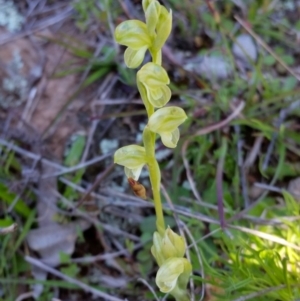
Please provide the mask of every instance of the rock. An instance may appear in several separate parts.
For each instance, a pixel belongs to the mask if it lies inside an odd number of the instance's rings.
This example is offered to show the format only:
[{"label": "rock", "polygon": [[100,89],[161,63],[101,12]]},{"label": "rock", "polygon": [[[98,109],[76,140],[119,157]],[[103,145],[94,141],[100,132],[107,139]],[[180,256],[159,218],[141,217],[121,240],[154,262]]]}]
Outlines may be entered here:
[{"label": "rock", "polygon": [[222,55],[212,55],[208,56],[207,55],[203,56],[199,56],[196,60],[191,61],[184,66],[185,70],[193,71],[202,77],[208,80],[213,81],[225,79],[232,74],[233,68],[230,64],[226,57]]},{"label": "rock", "polygon": [[256,45],[254,41],[250,35],[246,34],[242,34],[238,36],[237,35],[235,43],[233,44],[232,51],[235,57],[245,63],[250,64],[251,64],[251,61],[255,62],[258,54]]},{"label": "rock", "polygon": [[290,181],[288,185],[287,191],[294,196],[295,199],[300,202],[300,177],[299,177],[297,178],[296,178]]}]

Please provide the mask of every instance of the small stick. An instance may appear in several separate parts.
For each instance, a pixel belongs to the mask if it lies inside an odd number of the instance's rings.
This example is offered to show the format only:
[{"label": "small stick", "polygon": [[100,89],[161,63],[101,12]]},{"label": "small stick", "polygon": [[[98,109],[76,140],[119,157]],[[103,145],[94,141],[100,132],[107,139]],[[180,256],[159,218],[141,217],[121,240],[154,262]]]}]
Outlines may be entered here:
[{"label": "small stick", "polygon": [[118,298],[96,289],[74,278],[70,277],[51,267],[45,264],[41,261],[32,257],[26,256],[25,255],[25,260],[29,263],[51,274],[68,282],[76,285],[82,289],[86,292],[90,293],[96,296],[104,299],[110,301],[123,301],[123,299]]},{"label": "small stick", "polygon": [[244,140],[241,137],[240,127],[239,125],[235,125],[234,127],[236,135],[237,135],[237,146],[238,166],[240,174],[240,182],[242,189],[242,193],[244,201],[244,205],[246,209],[248,207],[250,202],[249,203],[248,191],[246,173],[246,169],[244,168],[243,157],[243,151],[242,149],[244,144]]},{"label": "small stick", "polygon": [[13,224],[9,226],[4,228],[0,228],[0,235],[7,235],[7,234],[15,232],[18,227],[19,226],[15,223],[13,223]]},{"label": "small stick", "polygon": [[227,143],[226,138],[223,138],[222,147],[222,151],[219,158],[217,166],[216,178],[217,198],[218,211],[220,220],[220,225],[222,229],[223,230],[224,230],[226,225],[224,209],[223,198],[223,178],[224,164],[227,151]]},{"label": "small stick", "polygon": [[101,182],[114,168],[114,163],[113,163],[107,167],[102,173],[98,175],[95,181],[92,185],[87,191],[85,195],[81,198],[76,206],[76,208],[80,207],[88,198],[89,196],[96,188]]}]

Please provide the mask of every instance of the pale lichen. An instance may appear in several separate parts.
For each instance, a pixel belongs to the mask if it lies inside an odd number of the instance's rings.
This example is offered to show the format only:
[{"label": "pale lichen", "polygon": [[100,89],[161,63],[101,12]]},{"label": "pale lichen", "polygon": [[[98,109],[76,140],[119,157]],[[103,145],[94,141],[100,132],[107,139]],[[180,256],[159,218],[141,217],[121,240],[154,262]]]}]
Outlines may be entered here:
[{"label": "pale lichen", "polygon": [[[0,106],[6,108],[11,107],[15,107],[19,105],[25,101],[28,93],[29,84],[26,78],[22,74],[22,70],[24,66],[20,52],[16,49],[13,53],[13,57],[11,61],[6,64],[6,77],[3,78],[0,88]],[[1,5],[1,0],[0,1],[0,7]]]},{"label": "pale lichen", "polygon": [[7,0],[0,0],[0,26],[4,26],[8,31],[13,32],[20,30],[22,25],[24,22],[24,18],[18,11],[13,1]]}]

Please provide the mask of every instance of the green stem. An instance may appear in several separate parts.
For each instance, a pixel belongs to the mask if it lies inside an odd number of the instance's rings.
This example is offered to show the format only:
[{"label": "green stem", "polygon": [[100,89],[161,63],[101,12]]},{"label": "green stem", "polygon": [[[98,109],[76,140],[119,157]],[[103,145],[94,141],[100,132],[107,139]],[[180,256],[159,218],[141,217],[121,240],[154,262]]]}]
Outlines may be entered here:
[{"label": "green stem", "polygon": [[162,54],[161,50],[157,51],[153,51],[152,49],[149,49],[150,52],[152,57],[152,62],[159,65],[162,65]]},{"label": "green stem", "polygon": [[150,131],[146,125],[143,133],[143,137],[144,145],[146,152],[147,160],[149,171],[149,175],[152,188],[154,204],[156,216],[156,226],[159,233],[163,235],[165,231],[165,226],[162,206],[161,201],[160,189],[161,177],[160,169],[157,161],[155,157],[155,142],[156,134]]},{"label": "green stem", "polygon": [[186,293],[182,295],[178,297],[179,296],[174,296],[176,300],[177,301],[190,301],[191,300],[187,293]]}]

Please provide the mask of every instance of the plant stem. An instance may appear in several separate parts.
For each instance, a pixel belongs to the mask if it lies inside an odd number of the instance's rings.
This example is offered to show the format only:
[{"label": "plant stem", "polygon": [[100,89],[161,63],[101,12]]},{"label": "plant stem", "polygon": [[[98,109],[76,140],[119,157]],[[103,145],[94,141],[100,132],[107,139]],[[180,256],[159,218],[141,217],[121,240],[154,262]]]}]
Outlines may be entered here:
[{"label": "plant stem", "polygon": [[[143,140],[147,158],[149,171],[149,176],[152,188],[154,204],[156,216],[156,224],[157,230],[162,237],[165,231],[165,225],[162,206],[161,201],[160,189],[161,177],[160,169],[157,161],[155,155],[155,146],[156,134],[150,131],[146,125],[143,134]],[[147,95],[140,87],[141,96],[145,98],[143,100],[146,105],[147,103],[147,107],[148,119],[154,112],[154,108],[147,99]],[[153,51],[150,49],[151,54],[153,63],[161,65],[162,61],[162,54],[161,50],[157,51]]]},{"label": "plant stem", "polygon": [[156,64],[161,65],[162,63],[162,52],[161,50],[157,51],[152,51],[154,50],[149,49],[152,57],[152,62]]},{"label": "plant stem", "polygon": [[156,216],[156,226],[159,233],[163,235],[165,231],[165,226],[163,213],[161,201],[160,189],[161,175],[159,166],[157,161],[155,157],[155,142],[156,134],[150,131],[146,125],[143,133],[143,137],[144,145],[146,153],[149,170],[149,175],[152,188],[154,204]]},{"label": "plant stem", "polygon": [[160,171],[159,174],[159,181],[157,171],[159,171],[158,163],[157,162],[155,158],[154,160],[150,160],[153,162],[149,162],[149,174],[152,187],[154,203],[156,214],[156,219],[157,217],[156,223],[157,229],[159,233],[163,236],[165,231],[165,226],[163,213],[161,201],[160,188]]},{"label": "plant stem", "polygon": [[190,301],[191,299],[189,295],[186,290],[186,289],[179,288],[178,285],[171,293],[171,294],[176,300],[177,301]]}]

